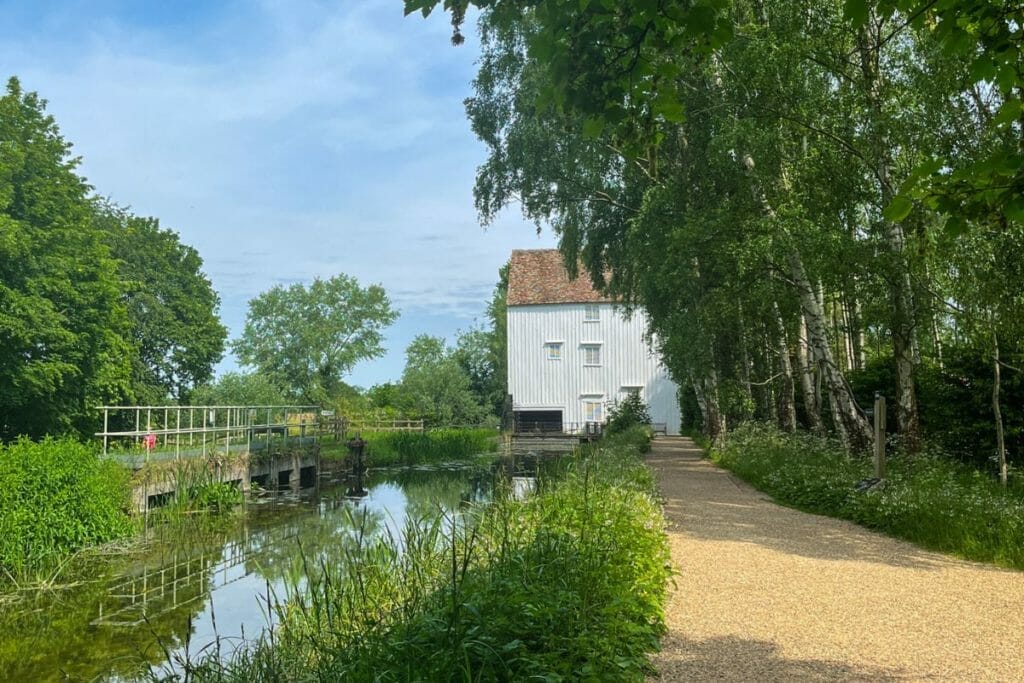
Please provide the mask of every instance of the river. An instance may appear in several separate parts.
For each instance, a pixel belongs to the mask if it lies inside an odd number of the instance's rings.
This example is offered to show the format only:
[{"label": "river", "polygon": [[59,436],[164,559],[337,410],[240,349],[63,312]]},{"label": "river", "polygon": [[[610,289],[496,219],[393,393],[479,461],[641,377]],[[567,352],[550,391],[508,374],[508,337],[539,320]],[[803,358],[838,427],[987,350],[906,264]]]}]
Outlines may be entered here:
[{"label": "river", "polygon": [[371,471],[364,480],[364,495],[354,496],[355,482],[322,473],[316,487],[296,493],[263,494],[250,499],[243,510],[219,519],[206,518],[156,526],[125,547],[81,554],[56,577],[53,588],[0,596],[0,681],[133,680],[151,672],[170,672],[210,648],[232,649],[244,639],[258,636],[274,619],[268,605],[285,597],[290,586],[300,585],[304,575],[303,558],[316,556],[333,545],[351,542],[359,525],[371,533],[399,532],[408,520],[443,512],[455,515],[466,506],[488,502],[497,476],[512,476],[513,489],[524,493],[534,485],[535,461],[506,455],[480,458],[470,463]]}]

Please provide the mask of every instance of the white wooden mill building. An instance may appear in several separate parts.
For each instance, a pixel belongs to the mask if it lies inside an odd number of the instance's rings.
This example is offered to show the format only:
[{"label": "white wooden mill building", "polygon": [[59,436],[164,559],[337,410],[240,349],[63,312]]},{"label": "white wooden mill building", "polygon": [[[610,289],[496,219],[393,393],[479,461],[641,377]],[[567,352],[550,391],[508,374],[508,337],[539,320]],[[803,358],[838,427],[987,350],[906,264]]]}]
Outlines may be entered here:
[{"label": "white wooden mill building", "polygon": [[676,387],[657,355],[645,341],[646,319],[641,310],[627,318],[616,303],[597,292],[585,275],[571,280],[558,250],[514,250],[510,260],[507,306],[508,338],[508,385],[516,428],[525,431],[560,431],[574,433],[585,430],[588,423],[604,423],[612,406],[632,392],[638,392],[648,406],[653,424],[673,435],[680,432],[680,413]]}]

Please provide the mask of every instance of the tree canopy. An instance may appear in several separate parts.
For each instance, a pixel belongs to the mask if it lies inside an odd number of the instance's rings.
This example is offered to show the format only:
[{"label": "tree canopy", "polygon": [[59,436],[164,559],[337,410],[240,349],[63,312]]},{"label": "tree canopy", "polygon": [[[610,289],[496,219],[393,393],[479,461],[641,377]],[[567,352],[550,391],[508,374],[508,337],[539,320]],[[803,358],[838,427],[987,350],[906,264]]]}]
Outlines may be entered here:
[{"label": "tree canopy", "polygon": [[470,375],[461,366],[455,350],[448,347],[443,338],[420,334],[411,342],[406,351],[406,365],[402,378],[398,403],[405,415],[428,421],[433,426],[474,425],[480,422],[486,412],[472,388]]},{"label": "tree canopy", "polygon": [[138,217],[92,196],[92,189],[78,173],[79,162],[46,109],[45,101],[12,78],[0,100],[0,441],[22,435],[89,434],[98,427],[97,405],[136,401],[163,401],[180,397],[196,384],[208,379],[223,350],[225,331],[217,318],[218,296],[201,270],[202,262],[195,250],[181,243],[176,234],[160,228],[156,219]]},{"label": "tree canopy", "polygon": [[342,390],[344,377],[358,361],[379,357],[384,354],[383,331],[399,317],[383,288],[378,285],[361,287],[355,278],[341,274],[328,279],[317,278],[307,287],[300,283],[272,288],[251,300],[242,335],[231,344],[241,363],[265,375],[294,399],[314,403],[326,403]]},{"label": "tree canopy", "polygon": [[122,299],[117,266],[99,232],[92,228],[92,207],[88,196],[91,189],[76,171],[79,162],[61,135],[53,118],[45,113],[45,102],[34,93],[23,91],[18,80],[12,77],[0,102],[0,438],[9,439],[19,434],[34,436],[87,428],[90,406],[130,394],[132,348],[129,341],[130,321]]},{"label": "tree canopy", "polygon": [[926,365],[941,368],[950,348],[971,349],[992,366],[994,427],[1001,429],[998,371],[1022,346],[1015,326],[1024,228],[1020,218],[1024,117],[1019,46],[1024,23],[1016,3],[994,0],[963,3],[905,0],[615,2],[554,0],[406,0],[406,12],[446,9],[452,17],[457,42],[470,4],[479,8],[482,55],[466,115],[489,155],[478,171],[474,199],[484,223],[514,203],[534,222],[553,227],[570,271],[580,262],[605,292],[647,312],[652,337],[711,437],[742,418],[774,419],[783,428],[831,429],[854,450],[865,449],[873,437],[850,379],[874,361],[891,363],[890,385],[878,388],[890,397],[900,441],[913,451],[921,444],[920,374]]},{"label": "tree canopy", "polygon": [[124,290],[123,298],[131,324],[131,337],[138,351],[133,364],[133,394],[137,402],[158,403],[170,397],[177,400],[186,398],[189,391],[212,378],[213,366],[222,358],[227,332],[218,316],[219,298],[210,281],[201,270],[203,261],[195,249],[182,243],[175,232],[161,228],[158,219],[138,217],[108,202],[101,202],[96,206],[94,222],[103,232],[112,256],[118,261],[118,272]]}]

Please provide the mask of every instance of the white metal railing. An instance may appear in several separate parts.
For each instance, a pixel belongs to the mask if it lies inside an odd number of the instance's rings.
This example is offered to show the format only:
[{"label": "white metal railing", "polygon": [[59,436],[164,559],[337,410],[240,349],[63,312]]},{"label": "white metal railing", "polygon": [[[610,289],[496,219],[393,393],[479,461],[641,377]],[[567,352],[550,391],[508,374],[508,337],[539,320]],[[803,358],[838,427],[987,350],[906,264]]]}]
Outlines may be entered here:
[{"label": "white metal railing", "polygon": [[103,453],[107,456],[112,446],[119,446],[132,453],[144,452],[147,458],[153,452],[170,453],[172,446],[175,459],[192,450],[199,449],[199,453],[206,453],[207,447],[222,448],[229,455],[233,446],[250,450],[254,440],[266,438],[268,444],[273,435],[307,437],[317,437],[320,406],[291,405],[287,406],[240,406],[220,405],[186,406],[164,405],[160,406],[97,406],[103,413],[103,430],[94,434],[103,440]]}]

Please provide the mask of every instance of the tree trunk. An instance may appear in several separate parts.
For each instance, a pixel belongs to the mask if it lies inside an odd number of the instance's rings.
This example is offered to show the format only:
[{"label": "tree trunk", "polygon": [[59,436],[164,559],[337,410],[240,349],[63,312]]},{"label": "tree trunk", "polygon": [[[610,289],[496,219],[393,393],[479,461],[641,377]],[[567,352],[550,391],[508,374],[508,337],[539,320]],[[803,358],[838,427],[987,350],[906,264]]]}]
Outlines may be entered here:
[{"label": "tree trunk", "polygon": [[754,402],[753,390],[751,376],[751,361],[748,346],[748,332],[742,309],[740,306],[739,317],[739,336],[741,363],[740,377],[746,398],[752,405]]},{"label": "tree trunk", "polygon": [[[773,381],[759,383],[764,409],[762,413],[762,419],[766,420],[772,420],[776,412],[776,394]],[[762,338],[761,352],[762,366],[760,376],[769,377],[772,373],[774,353],[772,346],[771,335],[768,329],[765,329]]]},{"label": "tree trunk", "polygon": [[[789,243],[786,256],[791,280],[797,289],[802,311],[807,323],[809,345],[812,353],[819,363],[834,413],[837,430],[847,448],[856,451],[866,451],[873,442],[873,433],[864,415],[859,409],[842,373],[835,364],[829,342],[827,321],[823,308],[823,295],[818,295],[807,273],[800,254],[794,245]],[[777,218],[775,211],[760,187],[755,183],[754,192],[766,215],[771,219]],[[753,172],[755,163],[748,153],[743,158],[743,163],[749,173]]]},{"label": "tree trunk", "polygon": [[821,416],[822,405],[820,387],[820,374],[817,370],[817,365],[809,350],[807,328],[805,317],[801,312],[797,353],[798,362],[800,369],[801,388],[803,396],[806,416],[809,429],[816,434],[824,434],[824,427]]},{"label": "tree trunk", "polygon": [[993,353],[993,381],[992,404],[996,430],[996,443],[1000,482],[1005,488],[1008,484],[1008,466],[1006,454],[1004,428],[1000,403],[1001,381],[1000,352],[996,330],[993,325],[992,335]]},{"label": "tree trunk", "polygon": [[702,383],[692,376],[691,376],[690,380],[695,393],[696,401],[700,410],[702,431],[706,431],[706,427],[708,423],[708,412],[707,403],[704,396],[704,391]]},{"label": "tree trunk", "polygon": [[943,349],[939,333],[938,318],[938,314],[933,312],[931,316],[931,330],[934,349],[938,365],[940,369],[944,369]]},{"label": "tree trunk", "polygon": [[854,330],[852,320],[851,309],[848,298],[845,295],[841,297],[840,302],[844,332],[844,338],[846,345],[846,351],[849,362],[849,368],[852,370],[860,370],[860,365],[857,357]]},{"label": "tree trunk", "polygon": [[832,323],[833,336],[836,346],[836,355],[839,368],[843,373],[847,372],[852,368],[852,364],[850,356],[848,352],[849,346],[839,297],[830,297],[829,308],[829,313]]},{"label": "tree trunk", "polygon": [[725,416],[721,411],[719,401],[717,372],[712,368],[703,379],[693,379],[693,384],[702,415],[704,435],[713,442],[719,442],[724,436],[726,431]]},{"label": "tree trunk", "polygon": [[866,340],[860,301],[857,297],[854,297],[851,303],[850,316],[851,325],[853,329],[853,346],[857,369],[864,369],[866,365]]},{"label": "tree trunk", "polygon": [[795,248],[791,248],[787,258],[791,277],[797,288],[807,327],[809,346],[813,355],[819,362],[838,430],[848,449],[859,451],[867,450],[873,442],[872,430],[866,418],[859,409],[843,376],[833,359],[828,339],[826,319],[814,291],[814,287],[807,274],[800,255]]},{"label": "tree trunk", "polygon": [[776,331],[775,338],[779,372],[782,379],[776,402],[778,424],[782,431],[794,432],[796,428],[795,394],[794,381],[787,337],[785,327],[780,308],[777,302],[773,303]]},{"label": "tree trunk", "polygon": [[[915,358],[916,352],[914,300],[908,262],[905,252],[905,235],[901,223],[882,218],[883,237],[891,258],[890,295],[892,308],[891,323],[892,343],[897,372],[897,425],[905,445],[911,452],[920,448],[920,429],[915,387]],[[872,168],[879,185],[881,208],[887,207],[895,195],[892,182],[892,153],[884,120],[881,86],[880,55],[882,49],[881,20],[876,11],[872,10],[868,20],[858,33],[857,42],[861,71],[864,79],[863,90],[869,118],[866,128],[870,139]]]}]

